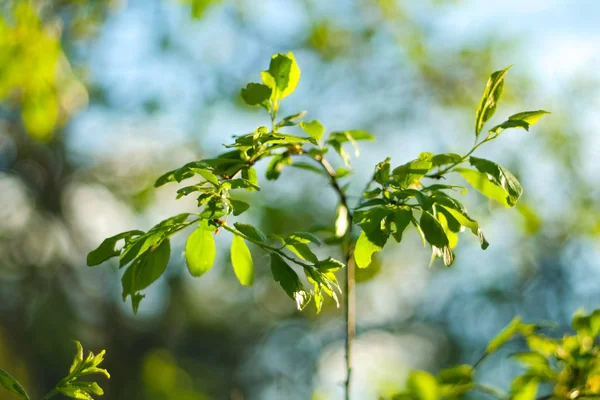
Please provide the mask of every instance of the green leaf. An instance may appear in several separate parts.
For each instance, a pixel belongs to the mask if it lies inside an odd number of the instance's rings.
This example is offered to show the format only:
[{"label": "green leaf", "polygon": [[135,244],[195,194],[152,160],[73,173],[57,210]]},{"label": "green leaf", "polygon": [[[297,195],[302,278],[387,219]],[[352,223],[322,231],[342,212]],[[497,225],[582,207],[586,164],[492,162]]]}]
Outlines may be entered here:
[{"label": "green leaf", "polygon": [[324,172],[322,169],[315,166],[314,165],[302,162],[295,162],[289,165],[293,166],[292,167],[309,171],[311,171],[318,174],[319,175],[325,176]]},{"label": "green leaf", "polygon": [[432,169],[432,158],[434,156],[430,153],[422,153],[419,158],[395,168],[392,172],[393,178],[400,188],[407,188],[417,182]]},{"label": "green leaf", "polygon": [[267,167],[266,176],[268,180],[274,180],[278,179],[285,165],[291,165],[292,161],[291,157],[286,153],[281,154],[277,154],[272,157]]},{"label": "green leaf", "polygon": [[511,393],[510,400],[535,400],[537,395],[539,383],[538,379],[533,379],[526,375],[522,375],[514,380],[511,386]]},{"label": "green leaf", "polygon": [[271,97],[272,93],[272,89],[267,86],[263,84],[249,83],[245,88],[241,89],[241,96],[246,103],[251,106],[255,106],[259,105],[264,107],[268,109],[268,102]]},{"label": "green leaf", "polygon": [[439,248],[445,247],[449,245],[448,239],[445,233],[443,228],[439,222],[433,215],[426,211],[423,211],[420,220],[420,225],[423,231],[426,240],[430,244]]},{"label": "green leaf", "polygon": [[108,238],[103,241],[98,248],[90,252],[87,257],[87,266],[94,266],[98,265],[111,258],[119,255],[121,251],[114,249],[118,241],[124,239],[127,241],[133,237],[144,235],[144,232],[139,230],[133,230],[131,231],[124,232]]},{"label": "green leaf", "polygon": [[0,385],[10,392],[15,394],[24,399],[31,400],[25,390],[19,382],[4,370],[0,369]]},{"label": "green leaf", "polygon": [[543,116],[551,113],[544,110],[538,110],[536,111],[531,111],[521,112],[513,115],[509,117],[509,120],[521,121],[526,122],[529,126],[533,125],[539,121]]},{"label": "green leaf", "polygon": [[325,131],[325,129],[321,122],[317,120],[314,120],[310,122],[300,122],[300,126],[304,131],[306,133],[313,138],[318,142],[320,141]]},{"label": "green leaf", "polygon": [[435,377],[427,372],[423,371],[416,371],[411,373],[408,379],[407,386],[413,396],[414,400],[440,400],[439,386]]},{"label": "green leaf", "polygon": [[335,141],[341,143],[356,141],[373,141],[376,139],[371,134],[366,131],[362,130],[348,130],[344,131],[339,131],[331,132],[328,138],[328,142],[331,141]]},{"label": "green leaf", "polygon": [[262,232],[257,228],[249,224],[241,223],[237,222],[233,224],[238,231],[239,231],[244,235],[249,238],[259,242],[266,242],[266,237],[263,232]]},{"label": "green leaf", "polygon": [[431,244],[434,252],[434,256],[440,256],[446,266],[450,266],[454,260],[454,256],[449,245],[450,243],[442,225],[440,223],[433,215],[426,211],[423,210],[419,224],[420,226],[426,241]]},{"label": "green leaf", "polygon": [[294,91],[299,81],[301,73],[294,56],[291,52],[284,54],[277,54],[273,55],[270,63],[269,70],[261,73],[262,78],[265,85],[273,89],[272,98],[275,99],[281,99],[286,97]]},{"label": "green leaf", "polygon": [[293,252],[295,255],[304,260],[309,261],[313,263],[318,263],[318,258],[310,249],[306,244],[300,243],[293,243],[288,245],[287,243],[286,248]]},{"label": "green leaf", "polygon": [[431,158],[432,166],[434,167],[438,167],[443,165],[452,164],[458,163],[462,161],[462,157],[458,154],[452,153],[447,153],[443,154],[438,154],[434,156]]},{"label": "green leaf", "polygon": [[447,384],[462,384],[469,383],[473,381],[474,369],[471,365],[458,365],[450,368],[444,369],[439,373],[438,378],[440,383]]},{"label": "green leaf", "polygon": [[377,245],[370,240],[367,235],[363,230],[360,235],[356,243],[354,251],[354,256],[356,264],[359,268],[364,268],[368,267],[371,263],[373,254],[380,251],[382,247]]},{"label": "green leaf", "polygon": [[382,185],[386,184],[390,178],[390,168],[391,170],[390,163],[391,159],[388,157],[383,161],[376,165],[374,177],[374,181]]},{"label": "green leaf", "polygon": [[392,220],[395,226],[395,230],[392,233],[392,235],[399,244],[401,242],[403,233],[410,223],[412,218],[412,210],[404,208],[400,208],[396,210],[395,209]]},{"label": "green leaf", "polygon": [[234,272],[241,284],[245,286],[251,286],[254,281],[254,266],[251,254],[244,240],[241,236],[235,235],[233,237],[231,248],[231,260]]},{"label": "green leaf", "polygon": [[216,248],[213,229],[209,227],[207,223],[203,221],[200,226],[191,233],[187,240],[185,248],[185,256],[188,269],[191,275],[195,277],[198,277],[209,271],[212,267],[214,263],[216,255]]},{"label": "green leaf", "polygon": [[355,150],[355,155],[358,157],[360,155],[358,146],[356,142],[361,140],[365,141],[373,141],[374,137],[367,132],[363,130],[349,130],[345,131],[331,132],[326,142],[330,145],[338,152],[343,160],[346,166],[349,166],[349,157],[347,153],[344,149],[342,145],[347,142],[351,143]]},{"label": "green leaf", "polygon": [[486,349],[486,353],[492,353],[507,342],[512,339],[515,335],[520,334],[527,336],[533,334],[535,331],[535,326],[530,324],[522,324],[520,317],[515,317],[496,337],[489,342]]},{"label": "green leaf", "polygon": [[340,269],[345,267],[346,266],[342,262],[331,257],[329,257],[325,260],[323,260],[316,263],[314,266],[323,271],[329,271],[334,272]]},{"label": "green leaf", "polygon": [[442,205],[441,208],[451,214],[456,220],[461,225],[471,230],[472,233],[478,237],[482,249],[485,250],[490,246],[486,239],[477,221],[473,220],[465,211],[461,211],[447,206]]},{"label": "green leaf", "polygon": [[489,78],[487,82],[486,87],[483,94],[476,112],[475,125],[475,133],[477,138],[484,125],[494,114],[496,110],[498,102],[502,94],[504,85],[504,79],[507,72],[512,66],[505,68],[505,69],[494,72]]},{"label": "green leaf", "polygon": [[141,290],[145,289],[158,279],[164,272],[167,266],[170,256],[170,240],[163,240],[161,244],[147,251],[136,259],[127,269],[122,278],[123,292],[124,301],[128,295],[132,295]]},{"label": "green leaf", "polygon": [[494,200],[508,208],[512,206],[507,202],[507,193],[500,187],[491,182],[487,174],[474,170],[466,168],[456,168],[455,171],[460,173],[469,184],[478,191],[487,197]]},{"label": "green leaf", "polygon": [[190,168],[191,171],[201,176],[208,182],[216,186],[220,185],[218,178],[210,171],[208,169],[204,169]]},{"label": "green leaf", "polygon": [[271,270],[275,281],[279,283],[288,296],[293,299],[296,303],[298,310],[303,310],[310,301],[312,297],[310,293],[305,290],[296,272],[277,254],[271,252]]},{"label": "green leaf", "polygon": [[244,201],[232,199],[228,199],[233,209],[233,216],[237,216],[243,213],[247,210],[249,209],[250,205]]},{"label": "green leaf", "polygon": [[277,126],[278,128],[283,127],[294,126],[298,124],[295,120],[302,118],[307,113],[306,111],[302,111],[302,112],[288,116],[284,118],[279,122],[278,121]]},{"label": "green leaf", "polygon": [[296,232],[289,235],[285,238],[285,243],[302,243],[307,244],[312,243],[320,246],[321,242],[319,238],[312,234],[307,232]]},{"label": "green leaf", "polygon": [[471,156],[469,162],[480,172],[486,174],[491,183],[502,188],[506,193],[505,203],[512,207],[516,204],[523,192],[523,190],[518,180],[506,169],[491,161],[484,159]]}]

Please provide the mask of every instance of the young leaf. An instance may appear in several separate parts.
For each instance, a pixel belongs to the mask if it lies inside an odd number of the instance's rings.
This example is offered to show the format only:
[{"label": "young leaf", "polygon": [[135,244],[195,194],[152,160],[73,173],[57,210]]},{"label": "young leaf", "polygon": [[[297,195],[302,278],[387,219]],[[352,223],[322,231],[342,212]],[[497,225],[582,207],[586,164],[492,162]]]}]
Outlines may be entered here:
[{"label": "young leaf", "polygon": [[334,272],[340,269],[345,267],[345,265],[341,262],[331,257],[330,257],[325,260],[320,261],[314,265],[320,270],[325,271],[329,271]]},{"label": "young leaf", "polygon": [[510,66],[504,69],[494,72],[489,78],[487,82],[486,87],[476,112],[475,127],[475,132],[477,138],[484,125],[494,114],[496,110],[498,102],[503,92],[504,80],[506,74],[511,67]]},{"label": "young leaf", "polygon": [[147,251],[136,259],[127,269],[122,278],[123,290],[123,299],[125,300],[128,295],[131,295],[148,287],[160,277],[164,272],[167,266],[170,256],[170,240],[164,240],[158,246]]},{"label": "young leaf", "polygon": [[272,98],[277,99],[281,99],[286,97],[294,91],[299,81],[301,73],[294,56],[291,52],[284,54],[279,54],[273,55],[270,63],[269,70],[261,73],[262,78],[265,85],[273,89]]},{"label": "young leaf", "polygon": [[288,116],[282,119],[277,125],[278,128],[283,127],[294,126],[298,124],[295,120],[302,118],[307,113],[306,111],[302,111],[302,112]]},{"label": "young leaf", "polygon": [[539,121],[543,116],[551,113],[544,110],[538,110],[536,111],[531,111],[521,112],[513,115],[509,117],[509,120],[515,120],[522,121],[526,122],[529,126],[533,125]]},{"label": "young leaf", "polygon": [[383,161],[376,165],[374,177],[374,181],[382,185],[386,184],[390,177],[390,168],[391,170],[390,163],[391,159],[388,157]]},{"label": "young leaf", "polygon": [[515,317],[496,337],[489,342],[485,352],[489,354],[497,350],[500,347],[513,338],[516,334],[522,334],[526,336],[531,335],[535,330],[535,326],[528,324],[522,324],[520,317]]},{"label": "young leaf", "polygon": [[268,109],[268,102],[271,97],[272,93],[272,89],[267,86],[263,84],[249,83],[245,88],[241,89],[241,96],[248,105],[255,106],[259,105],[264,107]]},{"label": "young leaf", "polygon": [[307,134],[313,138],[318,142],[320,141],[325,131],[325,129],[319,120],[314,120],[310,122],[300,122],[300,126]]},{"label": "young leaf", "polygon": [[234,223],[235,228],[243,234],[249,238],[259,242],[263,242],[266,241],[266,237],[263,232],[262,232],[257,228],[251,225],[237,222],[238,223]]},{"label": "young leaf", "polygon": [[231,261],[236,276],[242,285],[247,286],[251,286],[254,281],[254,266],[251,254],[244,240],[241,236],[235,235],[233,237],[231,248]]},{"label": "young leaf", "polygon": [[373,254],[380,251],[382,247],[377,245],[367,238],[367,234],[363,231],[360,235],[356,243],[354,251],[354,257],[356,264],[359,268],[364,268],[368,267],[371,263]]},{"label": "young leaf", "polygon": [[191,275],[195,277],[198,277],[209,271],[212,267],[214,263],[216,255],[216,247],[213,233],[213,229],[209,228],[208,223],[204,222],[199,227],[191,233],[187,240],[185,248],[185,256],[188,269]]},{"label": "young leaf", "polygon": [[237,216],[249,209],[250,205],[244,201],[232,199],[228,199],[233,209],[233,216]]},{"label": "young leaf", "polygon": [[25,390],[19,382],[4,370],[0,369],[0,385],[10,392],[17,395],[22,399],[31,400]]},{"label": "young leaf", "polygon": [[490,181],[487,174],[474,170],[466,168],[456,168],[455,171],[460,173],[469,184],[478,191],[487,197],[494,200],[508,208],[512,206],[507,202],[507,193],[500,187]]},{"label": "young leaf", "polygon": [[133,237],[144,235],[143,231],[136,230],[132,230],[118,234],[106,239],[102,242],[98,248],[90,252],[87,257],[87,266],[94,266],[98,265],[111,258],[119,255],[121,252],[115,249],[116,244],[119,240],[123,239],[127,240]]},{"label": "young leaf", "polygon": [[431,158],[432,166],[434,167],[438,167],[444,165],[458,163],[462,161],[462,156],[459,155],[454,153],[446,153],[444,154],[438,154],[434,156]]},{"label": "young leaf", "polygon": [[399,244],[401,242],[403,233],[410,223],[412,218],[412,210],[404,208],[400,208],[396,210],[395,209],[392,220],[395,226],[395,230],[392,233],[392,235]]},{"label": "young leaf", "polygon": [[479,171],[487,175],[488,178],[491,182],[500,187],[506,192],[506,203],[511,207],[515,205],[522,194],[523,190],[518,180],[509,171],[495,163],[488,160],[471,156],[469,160],[471,165],[473,165]]},{"label": "young leaf", "polygon": [[427,211],[423,211],[421,217],[419,224],[420,226],[426,241],[432,245],[434,257],[440,256],[446,266],[450,266],[454,260],[454,255],[449,245],[450,243],[445,231],[443,227],[437,219]]},{"label": "young leaf", "polygon": [[439,400],[440,396],[438,383],[435,377],[429,373],[424,371],[416,371],[411,373],[408,379],[407,386],[413,396],[412,399],[417,400]]},{"label": "young leaf", "polygon": [[393,177],[401,189],[402,188],[407,188],[418,181],[432,169],[432,159],[433,155],[430,153],[422,153],[419,158],[395,168],[392,172]]},{"label": "young leaf", "polygon": [[298,310],[302,310],[310,301],[312,297],[310,293],[305,290],[297,274],[278,254],[272,253],[271,256],[271,270],[275,281],[279,283],[288,296],[293,299],[296,303]]}]

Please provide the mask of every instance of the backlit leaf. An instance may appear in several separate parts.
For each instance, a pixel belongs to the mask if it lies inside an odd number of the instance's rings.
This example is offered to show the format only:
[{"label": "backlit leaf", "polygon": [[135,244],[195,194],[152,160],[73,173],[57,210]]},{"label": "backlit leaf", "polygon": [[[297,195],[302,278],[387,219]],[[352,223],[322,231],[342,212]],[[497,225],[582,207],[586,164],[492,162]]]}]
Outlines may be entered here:
[{"label": "backlit leaf", "polygon": [[216,255],[216,249],[213,231],[204,221],[199,227],[191,233],[187,240],[185,248],[185,256],[189,272],[192,276],[199,277],[211,269],[214,263]]},{"label": "backlit leaf", "polygon": [[504,69],[494,72],[489,78],[487,82],[486,87],[483,94],[476,112],[475,125],[475,133],[477,138],[484,125],[494,114],[496,110],[498,102],[503,92],[504,80],[506,74],[511,67],[511,66]]},{"label": "backlit leaf", "polygon": [[235,234],[233,237],[230,253],[231,251],[231,260],[234,272],[240,283],[245,286],[251,286],[254,281],[254,266],[251,254],[243,238]]}]

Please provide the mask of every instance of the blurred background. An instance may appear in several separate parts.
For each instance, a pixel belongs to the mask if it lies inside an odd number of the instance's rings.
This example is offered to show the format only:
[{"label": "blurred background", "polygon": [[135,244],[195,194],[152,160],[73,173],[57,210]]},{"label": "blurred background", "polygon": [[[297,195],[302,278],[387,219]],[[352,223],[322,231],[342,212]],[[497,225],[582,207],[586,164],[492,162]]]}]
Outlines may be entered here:
[{"label": "blurred background", "polygon": [[[300,313],[272,279],[266,255],[255,253],[257,278],[253,288],[240,287],[230,269],[227,232],[218,235],[218,265],[199,280],[189,276],[182,256],[186,234],[176,236],[167,273],[147,291],[137,316],[121,300],[120,273],[115,264],[86,268],[85,255],[106,237],[128,229],[147,229],[163,218],[195,207],[194,199],[174,201],[176,184],[153,190],[153,181],[164,171],[222,151],[221,144],[269,122],[265,112],[243,105],[238,89],[257,79],[273,53],[293,51],[303,73],[298,90],[283,102],[282,116],[308,109],[308,119],[319,118],[328,130],[367,129],[378,141],[363,145],[361,158],[354,160],[353,190],[360,190],[369,178],[374,164],[389,155],[396,166],[424,151],[464,153],[472,145],[474,113],[489,73],[512,64],[502,102],[491,125],[520,110],[547,109],[553,112],[530,131],[509,131],[478,155],[491,156],[518,176],[526,191],[517,210],[505,210],[470,192],[464,202],[482,225],[491,246],[482,253],[476,240],[464,234],[452,269],[428,265],[429,254],[413,231],[400,245],[390,245],[368,270],[359,271],[354,399],[370,399],[402,389],[409,369],[420,368],[434,372],[451,364],[476,361],[491,338],[516,314],[526,321],[554,320],[558,331],[568,329],[571,315],[582,306],[589,310],[599,307],[600,269],[598,239],[600,232],[600,193],[597,186],[600,108],[600,3],[594,0],[507,0],[500,2],[475,0],[0,0],[0,366],[18,378],[37,399],[67,373],[77,339],[94,351],[106,348],[111,381],[101,381],[108,400],[341,399],[343,376],[343,313],[329,300],[319,316],[312,306]],[[252,195],[253,211],[241,220],[258,224],[266,232],[283,233],[334,220],[335,197],[325,182],[299,170],[285,170],[277,184],[261,179],[262,192]],[[480,378],[500,387],[508,383],[515,367],[500,354],[482,365]]]}]

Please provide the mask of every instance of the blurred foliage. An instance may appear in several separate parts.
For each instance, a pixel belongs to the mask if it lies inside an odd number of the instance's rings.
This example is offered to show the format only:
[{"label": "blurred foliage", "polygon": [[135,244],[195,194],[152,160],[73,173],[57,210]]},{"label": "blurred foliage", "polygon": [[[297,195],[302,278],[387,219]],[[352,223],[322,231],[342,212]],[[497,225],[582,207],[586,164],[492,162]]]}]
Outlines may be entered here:
[{"label": "blurred foliage", "polygon": [[[107,378],[111,378],[107,370],[98,367],[104,360],[105,350],[95,355],[90,351],[88,355],[84,360],[83,348],[80,342],[76,341],[77,351],[69,370],[69,374],[58,382],[55,388],[45,395],[42,400],[49,399],[58,395],[63,395],[70,398],[86,400],[93,400],[92,395],[97,396],[103,395],[104,391],[96,382],[84,380],[80,380],[80,377],[97,374],[102,374]],[[31,399],[21,384],[7,372],[0,369],[0,385],[4,387],[7,391],[15,394],[22,399],[29,400]]]},{"label": "blurred foliage", "polygon": [[[444,369],[436,376],[424,371],[413,371],[408,378],[406,391],[392,396],[391,400],[419,400],[466,399],[472,393],[477,393],[474,398],[484,395],[491,398],[518,400],[553,399],[593,399],[600,396],[600,346],[598,342],[600,331],[600,309],[588,315],[579,312],[573,317],[572,324],[575,334],[567,334],[560,338],[554,338],[540,332],[549,329],[542,325],[524,324],[518,316],[488,344],[486,354],[474,365],[462,365]],[[511,358],[522,365],[525,370],[522,374],[514,378],[507,394],[477,381],[475,374],[477,366],[506,343],[516,338],[525,339],[526,350],[512,354]]]},{"label": "blurred foliage", "polygon": [[[26,129],[22,88],[16,87],[0,99],[0,239],[0,367],[9,370],[33,395],[48,392],[61,377],[69,350],[65,337],[80,337],[95,347],[107,348],[111,356],[106,361],[113,378],[105,384],[106,398],[134,400],[166,395],[154,392],[144,360],[159,353],[161,361],[147,365],[177,371],[173,391],[211,398],[307,399],[316,387],[320,399],[336,399],[342,378],[333,374],[341,363],[334,355],[339,346],[335,303],[325,303],[322,312],[333,319],[330,325],[308,313],[298,313],[271,278],[267,259],[258,255],[253,288],[236,289],[228,257],[218,257],[210,273],[201,280],[185,279],[184,242],[173,240],[171,263],[164,277],[152,287],[136,318],[120,304],[117,269],[84,269],[85,254],[104,237],[136,226],[151,227],[151,223],[195,204],[172,205],[170,192],[152,189],[153,179],[162,171],[215,152],[213,142],[222,143],[221,126],[231,126],[240,133],[256,123],[255,114],[240,106],[239,86],[271,53],[291,48],[306,66],[306,81],[294,100],[300,109],[309,106],[319,119],[332,110],[349,124],[363,126],[376,135],[383,146],[367,145],[365,154],[404,154],[429,136],[444,138],[432,151],[453,151],[462,135],[446,134],[470,129],[473,121],[461,118],[474,108],[481,94],[473,84],[506,61],[517,63],[504,97],[508,108],[542,104],[555,112],[551,123],[542,125],[533,142],[526,138],[518,150],[500,149],[494,152],[527,187],[516,213],[504,213],[488,201],[474,203],[471,211],[495,217],[480,220],[497,239],[484,258],[470,257],[468,243],[460,251],[461,266],[450,271],[422,268],[422,251],[408,251],[419,237],[406,237],[402,246],[377,254],[376,263],[358,273],[380,272],[360,284],[359,339],[366,350],[358,355],[361,368],[374,371],[355,386],[358,396],[378,390],[376,378],[390,373],[399,384],[405,370],[389,368],[386,362],[433,371],[448,365],[470,363],[498,325],[520,313],[529,320],[554,319],[565,332],[573,310],[583,304],[595,308],[597,288],[596,248],[600,219],[593,161],[593,129],[587,123],[599,89],[595,69],[588,67],[552,78],[556,90],[538,87],[540,78],[523,69],[544,49],[534,40],[548,38],[535,22],[546,17],[528,19],[526,36],[510,35],[525,28],[518,9],[511,16],[511,29],[496,25],[481,27],[480,20],[495,21],[496,5],[489,3],[490,13],[471,18],[469,2],[441,0],[419,2],[370,0],[331,2],[306,1],[264,2],[151,1],[0,0],[3,29],[15,30],[15,7],[25,3],[40,23],[31,31],[59,45],[54,74],[49,82],[56,102],[54,128],[42,140]],[[238,197],[257,201],[247,218],[263,231],[284,234],[334,222],[325,204],[334,207],[332,196],[316,196],[326,183],[323,179],[269,196],[256,192]],[[500,362],[487,364],[476,373],[482,380],[493,381],[516,369]],[[297,181],[304,172],[284,167],[281,181]],[[379,331],[407,341],[388,343],[368,335]],[[564,32],[584,40],[571,25]],[[177,101],[194,96],[192,108]],[[467,37],[460,37],[461,23],[469,26]],[[423,121],[436,134],[424,134]],[[4,87],[4,71],[0,66],[0,86]],[[137,108],[152,111],[139,118]],[[174,133],[190,133],[181,142]],[[218,250],[222,246],[221,233],[215,238]],[[88,101],[90,110],[77,114]],[[356,176],[365,171],[359,161]],[[193,20],[194,6],[201,16]],[[177,92],[180,81],[186,90]]]}]

